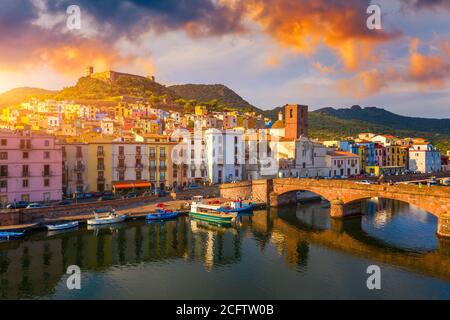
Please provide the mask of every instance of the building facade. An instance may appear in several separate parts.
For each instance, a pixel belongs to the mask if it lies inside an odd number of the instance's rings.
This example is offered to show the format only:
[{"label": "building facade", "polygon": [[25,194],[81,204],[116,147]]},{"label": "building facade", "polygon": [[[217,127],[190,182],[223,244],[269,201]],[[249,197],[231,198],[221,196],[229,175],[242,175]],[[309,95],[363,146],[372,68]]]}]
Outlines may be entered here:
[{"label": "building facade", "polygon": [[38,201],[56,201],[62,199],[62,154],[61,147],[55,143],[55,138],[51,135],[21,131],[14,132],[10,131],[2,131],[0,134],[0,202],[3,204],[16,202],[21,200],[33,202]]}]

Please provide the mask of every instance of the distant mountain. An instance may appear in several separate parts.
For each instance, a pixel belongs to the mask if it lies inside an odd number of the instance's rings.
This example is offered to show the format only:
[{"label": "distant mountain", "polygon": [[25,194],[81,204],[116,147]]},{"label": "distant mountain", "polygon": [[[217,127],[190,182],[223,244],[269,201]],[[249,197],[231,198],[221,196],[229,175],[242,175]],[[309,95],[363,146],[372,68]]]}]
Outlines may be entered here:
[{"label": "distant mountain", "polygon": [[340,109],[326,108],[317,110],[309,113],[310,125],[310,133],[312,137],[334,140],[356,135],[362,132],[372,132],[378,134],[390,134],[402,137],[421,137],[425,138],[434,144],[444,152],[450,149],[450,119],[431,119],[408,117],[398,115],[380,108],[362,108],[358,106],[354,106],[348,109]]},{"label": "distant mountain", "polygon": [[393,113],[381,108],[371,107],[362,108],[356,105],[349,108],[338,109],[330,108],[325,108],[314,111],[317,113],[321,113],[333,116],[341,119],[352,120],[357,120],[385,126],[395,129],[404,130],[411,130],[427,132],[447,134],[450,135],[450,119],[433,119],[403,116]]},{"label": "distant mountain", "polygon": [[55,99],[62,100],[113,100],[121,96],[140,98],[165,97],[171,99],[177,99],[179,96],[164,86],[149,78],[140,76],[111,71],[94,74],[89,77],[81,77],[78,81],[75,86],[64,88],[60,93],[55,96]]},{"label": "distant mountain", "polygon": [[261,112],[261,110],[252,105],[241,97],[236,92],[224,85],[220,84],[209,85],[203,84],[186,84],[182,85],[175,85],[167,87],[185,100],[195,100],[200,103],[209,103],[214,100],[216,100],[219,106],[239,109],[253,111]]},{"label": "distant mountain", "polygon": [[19,88],[15,88],[4,93],[0,94],[0,107],[18,105],[24,102],[26,102],[33,98],[42,99],[50,98],[58,92],[39,88],[27,87],[21,87]]}]

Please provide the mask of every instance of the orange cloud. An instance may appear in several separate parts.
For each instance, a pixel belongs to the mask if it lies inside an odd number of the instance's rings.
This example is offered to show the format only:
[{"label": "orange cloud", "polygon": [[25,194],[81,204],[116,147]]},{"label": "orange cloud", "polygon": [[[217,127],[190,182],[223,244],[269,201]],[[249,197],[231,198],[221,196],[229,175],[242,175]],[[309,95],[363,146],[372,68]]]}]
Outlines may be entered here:
[{"label": "orange cloud", "polygon": [[319,47],[323,45],[329,48],[338,56],[345,70],[350,71],[357,71],[377,61],[373,50],[377,45],[393,39],[398,34],[371,30],[366,27],[366,9],[369,2],[357,0],[328,1],[322,0],[309,1],[303,0],[294,1],[286,0],[245,0],[246,10],[251,19],[261,25],[264,31],[268,33],[281,44],[290,47],[303,54],[310,55],[317,51]]},{"label": "orange cloud", "polygon": [[319,62],[314,62],[313,64],[314,68],[315,68],[322,74],[335,74],[335,70],[331,67],[329,66],[325,66],[323,65]]},{"label": "orange cloud", "polygon": [[386,76],[375,69],[371,70],[365,71],[359,73],[353,77],[348,79],[342,79],[338,80],[337,84],[337,88],[341,95],[346,95],[351,96],[355,98],[364,98],[374,94],[378,93],[382,88],[387,86]]},{"label": "orange cloud", "polygon": [[[416,82],[422,87],[427,88],[442,88],[450,77],[450,62],[448,58],[449,51],[446,52],[442,51],[441,54],[432,54],[426,55],[419,52],[420,40],[417,38],[413,38],[410,43],[409,67],[407,76],[408,80]],[[444,42],[441,47],[445,49],[449,42]]]}]

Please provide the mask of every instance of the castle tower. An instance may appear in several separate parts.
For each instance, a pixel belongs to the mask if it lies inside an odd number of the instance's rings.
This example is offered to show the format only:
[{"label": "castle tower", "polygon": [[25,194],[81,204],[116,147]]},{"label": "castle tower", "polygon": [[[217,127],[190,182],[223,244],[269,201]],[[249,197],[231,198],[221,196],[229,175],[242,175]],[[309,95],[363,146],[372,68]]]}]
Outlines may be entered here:
[{"label": "castle tower", "polygon": [[91,77],[94,72],[94,67],[92,66],[88,66],[86,69],[86,75],[87,77]]},{"label": "castle tower", "polygon": [[297,139],[301,136],[308,137],[308,106],[304,105],[291,104],[285,106],[285,137],[291,139]]}]

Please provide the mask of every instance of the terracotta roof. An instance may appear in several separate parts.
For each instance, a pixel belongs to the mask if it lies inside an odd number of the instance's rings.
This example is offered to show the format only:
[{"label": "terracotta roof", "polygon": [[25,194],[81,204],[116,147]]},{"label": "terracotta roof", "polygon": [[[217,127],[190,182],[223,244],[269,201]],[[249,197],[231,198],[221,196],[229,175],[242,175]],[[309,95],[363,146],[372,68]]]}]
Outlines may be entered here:
[{"label": "terracotta roof", "polygon": [[340,156],[355,157],[359,157],[359,156],[350,152],[345,151],[341,151],[337,150],[335,151],[331,151],[327,152],[328,155],[333,156]]}]

